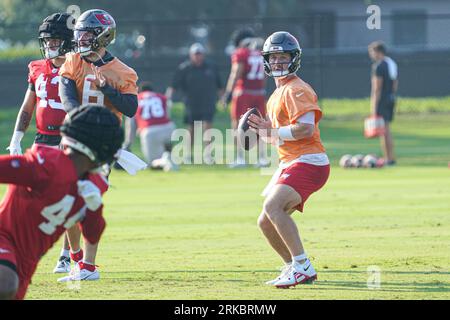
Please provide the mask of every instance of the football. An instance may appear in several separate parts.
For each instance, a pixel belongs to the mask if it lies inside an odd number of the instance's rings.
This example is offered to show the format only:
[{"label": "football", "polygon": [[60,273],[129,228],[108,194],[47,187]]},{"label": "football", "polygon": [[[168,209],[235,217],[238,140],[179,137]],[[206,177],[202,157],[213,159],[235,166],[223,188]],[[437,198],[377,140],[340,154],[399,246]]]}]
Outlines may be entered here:
[{"label": "football", "polygon": [[367,154],[363,159],[362,166],[366,168],[374,168],[377,166],[377,162],[378,158],[375,155],[371,154]]},{"label": "football", "polygon": [[351,159],[351,166],[357,168],[358,168],[362,167],[364,156],[360,154],[356,154],[358,155],[354,155]]},{"label": "football", "polygon": [[250,115],[255,114],[260,117],[263,117],[257,108],[251,108],[244,114],[242,116],[239,121],[237,129],[237,139],[238,143],[243,149],[248,150],[252,149],[256,145],[258,141],[258,136],[254,131],[249,130],[250,126],[247,122]]},{"label": "football", "polygon": [[346,154],[342,156],[339,162],[340,167],[344,168],[348,168],[351,167],[351,163],[352,155],[348,154]]}]

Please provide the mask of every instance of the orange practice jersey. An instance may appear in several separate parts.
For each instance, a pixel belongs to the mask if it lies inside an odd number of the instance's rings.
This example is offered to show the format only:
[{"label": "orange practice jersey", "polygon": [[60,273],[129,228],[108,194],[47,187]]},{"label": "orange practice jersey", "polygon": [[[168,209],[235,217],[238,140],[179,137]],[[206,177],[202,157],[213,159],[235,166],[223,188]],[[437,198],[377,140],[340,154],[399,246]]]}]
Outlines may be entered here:
[{"label": "orange practice jersey", "polygon": [[[81,58],[80,54],[76,53],[66,54],[66,62],[60,67],[59,75],[75,81],[78,93],[80,104],[94,103],[104,105],[112,111],[121,119],[122,115],[112,104],[96,86],[92,81],[96,78],[92,69],[93,65]],[[116,89],[123,94],[138,94],[138,88],[136,83],[138,78],[136,72],[115,57],[114,59],[99,68],[106,79],[108,84]]]},{"label": "orange practice jersey", "polygon": [[318,123],[323,115],[320,108],[317,104],[317,96],[313,89],[305,82],[298,77],[294,77],[283,81],[281,86],[274,91],[267,103],[267,113],[271,121],[274,128],[295,124],[300,117],[306,113],[311,111],[315,111],[315,129],[312,137],[293,141],[286,141],[278,147],[279,156],[281,161],[288,162],[293,160],[305,154],[323,153],[325,150],[320,139],[320,133]]}]

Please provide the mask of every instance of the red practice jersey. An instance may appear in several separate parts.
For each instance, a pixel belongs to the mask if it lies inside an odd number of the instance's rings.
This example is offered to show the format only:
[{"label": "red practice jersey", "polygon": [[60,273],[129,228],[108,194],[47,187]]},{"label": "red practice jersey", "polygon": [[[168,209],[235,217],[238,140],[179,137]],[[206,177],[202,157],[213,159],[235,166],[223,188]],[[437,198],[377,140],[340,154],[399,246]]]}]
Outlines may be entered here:
[{"label": "red practice jersey", "polygon": [[157,93],[149,91],[144,91],[138,94],[138,108],[135,117],[138,129],[141,130],[150,126],[155,125],[167,124],[170,120],[167,110],[167,99],[164,95]]},{"label": "red practice jersey", "polygon": [[[0,239],[5,236],[14,246],[15,254],[20,265],[35,266],[40,258],[44,255],[68,228],[81,221],[80,226],[84,237],[91,243],[97,243],[104,229],[105,222],[102,216],[103,205],[97,211],[93,212],[86,209],[84,201],[78,194],[77,182],[78,178],[73,163],[62,150],[40,145],[35,145],[22,156],[0,156],[0,183],[9,183],[7,191],[0,205]],[[89,179],[104,193],[108,187],[107,182],[99,176],[90,174]]]},{"label": "red practice jersey", "polygon": [[38,133],[49,135],[60,135],[59,128],[62,124],[66,114],[60,99],[58,89],[60,76],[58,75],[59,69],[53,66],[50,60],[37,60],[30,62],[28,67],[29,69],[28,82],[34,86],[37,100],[36,107],[36,125]]},{"label": "red practice jersey", "polygon": [[244,66],[244,72],[241,78],[237,79],[234,91],[235,90],[255,92],[256,93],[261,91],[263,96],[264,94],[265,83],[264,78],[264,71],[263,58],[260,52],[256,50],[252,50],[248,48],[237,48],[232,55],[232,64],[238,63],[242,63]]}]

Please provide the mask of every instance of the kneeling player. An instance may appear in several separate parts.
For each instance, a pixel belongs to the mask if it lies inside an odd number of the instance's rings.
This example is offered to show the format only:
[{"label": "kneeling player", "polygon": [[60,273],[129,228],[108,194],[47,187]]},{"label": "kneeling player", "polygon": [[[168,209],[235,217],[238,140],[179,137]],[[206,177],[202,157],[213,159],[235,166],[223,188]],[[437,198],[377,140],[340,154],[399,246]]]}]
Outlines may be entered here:
[{"label": "kneeling player", "polygon": [[126,118],[126,137],[125,148],[130,149],[135,137],[137,130],[140,136],[141,149],[150,168],[155,169],[163,169],[166,171],[178,170],[178,166],[171,161],[171,134],[175,128],[175,124],[170,119],[167,103],[167,99],[164,95],[154,92],[150,83],[144,81],[140,86],[140,92],[138,95],[138,109],[134,118]]},{"label": "kneeling player", "polygon": [[23,155],[11,156],[0,156],[0,183],[9,183],[7,192],[0,206],[0,299],[23,299],[39,260],[67,229],[79,222],[85,241],[92,244],[97,243],[105,227],[105,222],[102,216],[101,192],[105,191],[101,179],[91,173],[101,166],[112,162],[123,141],[124,133],[116,116],[110,111],[100,106],[82,106],[72,111],[61,128],[63,150],[37,145]]}]

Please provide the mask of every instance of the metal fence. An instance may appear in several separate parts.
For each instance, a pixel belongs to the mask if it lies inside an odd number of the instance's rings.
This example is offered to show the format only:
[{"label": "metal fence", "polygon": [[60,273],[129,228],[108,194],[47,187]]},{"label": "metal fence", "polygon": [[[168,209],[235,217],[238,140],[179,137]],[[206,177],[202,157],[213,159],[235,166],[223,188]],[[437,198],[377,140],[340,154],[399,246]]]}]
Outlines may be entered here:
[{"label": "metal fence", "polygon": [[[196,41],[202,43],[208,48],[208,58],[218,64],[224,83],[229,72],[230,58],[229,38],[233,31],[242,27],[251,27],[263,38],[275,31],[285,30],[290,32],[298,38],[303,49],[301,76],[315,88],[320,97],[364,97],[369,95],[370,61],[367,54],[367,45],[374,40],[381,40],[386,43],[389,55],[399,64],[400,81],[399,94],[405,96],[438,96],[449,95],[450,71],[450,14],[425,15],[420,13],[405,15],[400,13],[383,16],[381,29],[370,30],[366,25],[368,15],[358,16],[337,16],[327,13],[304,16],[280,18],[146,20],[118,20],[117,37],[115,44],[109,48],[112,52],[138,71],[140,79],[152,81],[158,90],[163,91],[170,83],[174,72],[178,64],[187,58],[189,46]],[[26,61],[17,61],[10,63],[0,62],[1,78],[0,94],[8,96],[8,103],[17,102],[22,94],[26,75]],[[27,42],[35,39],[37,26],[24,23],[11,26],[7,28],[0,26],[3,42],[7,34],[14,34],[17,39]],[[268,80],[269,91],[274,85]]]}]

